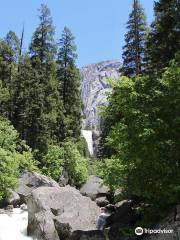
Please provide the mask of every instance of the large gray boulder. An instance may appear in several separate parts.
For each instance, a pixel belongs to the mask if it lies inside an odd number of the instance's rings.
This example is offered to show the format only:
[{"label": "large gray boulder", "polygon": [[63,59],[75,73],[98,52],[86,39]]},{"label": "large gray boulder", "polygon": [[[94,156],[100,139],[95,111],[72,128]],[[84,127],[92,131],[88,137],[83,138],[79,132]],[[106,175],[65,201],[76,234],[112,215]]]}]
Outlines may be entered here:
[{"label": "large gray boulder", "polygon": [[100,208],[89,198],[82,196],[77,189],[68,186],[64,187],[40,187],[33,191],[28,199],[27,205],[28,207],[28,234],[36,238],[46,240],[54,240],[59,239],[64,240],[69,239],[72,233],[78,230],[85,231],[89,231],[96,230],[98,217],[100,214]]},{"label": "large gray boulder", "polygon": [[[82,195],[90,197],[92,200],[96,200],[97,198],[104,197],[108,197],[110,195],[110,191],[109,187],[105,186],[102,179],[96,176],[92,176],[94,175],[90,176],[86,183],[84,184],[80,190],[80,191]],[[106,200],[104,199],[100,199],[104,202]],[[108,200],[107,203],[108,205]],[[98,200],[97,201],[98,203]]]},{"label": "large gray boulder", "polygon": [[19,181],[19,185],[15,192],[16,193],[20,196],[21,200],[20,203],[22,204],[27,202],[27,199],[30,195],[33,190],[37,188],[42,186],[55,187],[59,187],[58,183],[56,182],[52,179],[48,177],[36,172],[24,171],[20,177]]}]

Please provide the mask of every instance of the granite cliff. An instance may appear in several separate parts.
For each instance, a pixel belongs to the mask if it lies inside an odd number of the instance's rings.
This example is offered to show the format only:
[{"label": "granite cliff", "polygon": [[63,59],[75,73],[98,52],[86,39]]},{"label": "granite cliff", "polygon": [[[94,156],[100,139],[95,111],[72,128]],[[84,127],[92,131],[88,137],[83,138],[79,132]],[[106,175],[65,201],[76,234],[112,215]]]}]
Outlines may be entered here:
[{"label": "granite cliff", "polygon": [[82,89],[82,99],[84,106],[83,112],[84,116],[83,125],[83,129],[88,129],[92,130],[93,129],[98,130],[99,128],[100,122],[100,118],[99,114],[100,110],[99,107],[107,104],[107,93],[111,91],[111,88],[107,82],[107,79],[111,77],[113,78],[117,78],[121,75],[120,74],[119,70],[121,66],[120,62],[116,60],[111,60],[113,61],[106,61],[95,64],[93,64],[86,66],[81,69]]}]

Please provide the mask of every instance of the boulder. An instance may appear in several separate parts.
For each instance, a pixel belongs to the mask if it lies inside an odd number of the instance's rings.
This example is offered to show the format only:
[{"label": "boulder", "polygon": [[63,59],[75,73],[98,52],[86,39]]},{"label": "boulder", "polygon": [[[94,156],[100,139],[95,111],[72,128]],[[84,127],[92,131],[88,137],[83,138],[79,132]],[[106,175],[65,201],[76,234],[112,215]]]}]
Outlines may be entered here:
[{"label": "boulder", "polygon": [[62,187],[66,186],[67,184],[68,186],[69,180],[68,172],[67,171],[63,171],[63,172],[59,179],[59,185]]},{"label": "boulder", "polygon": [[108,199],[106,198],[108,197],[98,197],[98,199],[97,197],[95,201],[96,203],[99,207],[104,207],[108,205],[109,203]]},{"label": "boulder", "polygon": [[28,234],[36,238],[46,240],[54,240],[58,239],[65,240],[69,238],[73,232],[78,230],[85,231],[89,231],[96,230],[98,217],[100,214],[100,208],[89,198],[82,196],[78,190],[69,186],[64,187],[40,187],[32,191],[27,203],[28,209]]},{"label": "boulder", "polygon": [[14,191],[11,190],[10,193],[10,195],[7,200],[6,200],[8,205],[14,205],[12,206],[17,207],[20,203],[20,198],[19,194],[18,194]]},{"label": "boulder", "polygon": [[58,183],[55,182],[55,181],[50,178],[39,173],[34,172],[24,171],[20,177],[19,182],[19,186],[15,191],[20,197],[20,204],[26,203],[28,198],[33,190],[37,188],[42,186],[55,187],[59,187]]},{"label": "boulder", "polygon": [[132,202],[128,200],[123,200],[115,205],[115,211],[111,216],[107,218],[106,223],[107,221],[106,226],[109,227],[110,227],[108,235],[109,235],[109,240],[131,240],[129,239],[133,240],[133,238],[126,238],[126,236],[124,234],[124,230],[128,228],[133,226],[135,222],[135,215],[133,210],[132,209]]},{"label": "boulder", "polygon": [[115,205],[116,209],[116,210],[107,220],[107,225],[111,225],[115,223],[118,223],[120,225],[131,224],[133,222],[134,218],[134,213],[131,206],[132,206],[132,202],[129,200],[123,200]]},{"label": "boulder", "polygon": [[96,176],[92,176],[94,175],[90,176],[86,183],[84,184],[80,190],[80,191],[82,195],[90,197],[93,201],[94,200],[99,197],[108,197],[110,195],[110,191],[109,187],[105,186],[102,179]]}]

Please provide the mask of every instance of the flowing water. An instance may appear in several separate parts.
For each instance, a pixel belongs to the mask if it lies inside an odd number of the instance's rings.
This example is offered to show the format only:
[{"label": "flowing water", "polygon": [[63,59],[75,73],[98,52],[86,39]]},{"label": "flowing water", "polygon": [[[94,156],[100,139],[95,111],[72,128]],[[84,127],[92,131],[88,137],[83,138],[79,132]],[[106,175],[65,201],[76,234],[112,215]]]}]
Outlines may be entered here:
[{"label": "flowing water", "polygon": [[28,216],[28,212],[20,209],[21,208],[14,208],[12,213],[8,215],[6,214],[0,214],[0,240],[32,240],[32,238],[31,237],[27,237],[27,232]]},{"label": "flowing water", "polygon": [[92,131],[90,130],[82,130],[82,134],[85,139],[87,143],[89,152],[92,157],[93,155],[93,146]]}]

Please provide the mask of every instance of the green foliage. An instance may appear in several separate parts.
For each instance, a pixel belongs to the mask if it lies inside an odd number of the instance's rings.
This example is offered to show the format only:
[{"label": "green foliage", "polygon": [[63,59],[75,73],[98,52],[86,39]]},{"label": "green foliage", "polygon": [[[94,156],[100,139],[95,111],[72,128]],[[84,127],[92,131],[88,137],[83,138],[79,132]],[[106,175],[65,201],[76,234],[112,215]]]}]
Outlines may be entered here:
[{"label": "green foliage", "polygon": [[68,174],[70,183],[74,185],[79,186],[84,182],[86,181],[88,174],[88,159],[81,155],[81,154],[78,149],[78,145],[72,142],[63,142],[61,146],[53,145],[49,145],[47,153],[43,156],[42,163],[43,164],[42,171],[45,175],[47,175],[57,181],[58,181],[64,169]]},{"label": "green foliage", "polygon": [[51,145],[48,147],[48,151],[47,154],[43,157],[43,161],[42,161],[44,165],[42,169],[43,173],[46,175],[47,175],[57,181],[58,181],[62,173],[64,162],[64,149],[61,147],[55,145]]},{"label": "green foliage", "polygon": [[88,158],[89,156],[89,152],[86,140],[85,141],[84,137],[81,136],[77,142],[76,143],[77,148],[80,154],[85,157]]},{"label": "green foliage", "polygon": [[13,155],[13,153],[0,147],[0,201],[8,196],[9,190],[12,189],[17,186],[17,182],[19,162],[16,157],[16,156]]},{"label": "green foliage", "polygon": [[180,50],[180,39],[179,35],[180,27],[180,14],[179,16],[180,8],[180,1],[174,0],[160,0],[155,2],[154,9],[155,15],[155,19],[152,24],[150,33],[148,37],[147,46],[148,65],[148,69],[151,74],[156,72],[157,73],[161,73],[165,70],[163,69],[168,66],[170,60],[174,58],[176,53]]},{"label": "green foliage", "polygon": [[[179,135],[177,130],[179,127],[179,117],[180,103],[179,99],[180,87],[180,74],[179,55],[175,61],[171,62],[170,66],[163,75],[162,79],[155,79],[147,76],[130,79],[123,77],[115,84],[113,93],[109,98],[110,103],[106,110],[106,115],[110,114],[115,117],[111,131],[107,138],[108,143],[114,151],[115,159],[119,159],[119,163],[115,162],[107,166],[116,176],[116,172],[113,168],[117,166],[117,170],[122,177],[121,181],[115,177],[114,179],[110,177],[108,181],[112,185],[121,184],[119,185],[127,188],[129,192],[143,197],[146,201],[160,206],[175,203],[179,197],[180,173],[179,169],[180,147]],[[121,118],[117,119],[117,114],[121,114]],[[110,175],[107,170],[107,176]]]},{"label": "green foliage", "polygon": [[[40,10],[40,14],[39,18],[40,22],[33,36],[32,41],[30,46],[31,68],[31,74],[30,76],[31,86],[28,79],[27,84],[29,93],[26,100],[27,104],[30,103],[28,107],[25,106],[26,113],[26,117],[27,121],[31,120],[30,124],[28,121],[28,127],[25,139],[28,138],[28,144],[34,149],[38,149],[42,153],[46,153],[48,145],[57,138],[58,118],[61,122],[61,110],[62,110],[60,98],[58,90],[58,82],[56,78],[57,66],[55,61],[56,45],[54,39],[54,28],[51,16],[50,11],[46,5],[42,4]],[[20,72],[23,76],[24,71]]]},{"label": "green foliage", "polygon": [[22,171],[26,169],[29,170],[37,170],[36,164],[37,165],[36,161],[34,160],[31,152],[29,148],[24,143],[19,140],[19,136],[17,132],[11,124],[6,120],[2,118],[0,118],[0,200],[4,199],[8,196],[9,192],[10,189],[14,189],[17,185],[17,180],[20,173]]},{"label": "green foliage", "polygon": [[112,191],[114,191],[120,187],[118,186],[124,186],[125,182],[124,184],[123,178],[124,176],[123,174],[125,166],[123,165],[119,159],[115,159],[111,158],[113,159],[106,159],[102,161],[97,161],[96,165],[95,170],[96,175],[104,179],[104,183],[108,184]]},{"label": "green foliage", "polygon": [[67,171],[70,178],[72,184],[74,184],[78,186],[85,182],[87,178],[88,174],[88,163],[87,159],[82,156],[79,152],[76,145],[72,142],[67,142],[63,144],[64,150],[64,167],[66,171]]},{"label": "green foliage", "polygon": [[9,121],[7,121],[4,119],[0,117],[0,147],[6,150],[11,152],[16,151],[18,140],[18,134],[17,132],[12,125],[10,125]]},{"label": "green foliage", "polygon": [[38,163],[36,159],[35,161],[33,154],[30,149],[27,151],[23,151],[22,153],[18,153],[14,154],[17,159],[18,162],[19,160],[19,171],[22,172],[24,170],[35,171],[39,171],[38,167]]},{"label": "green foliage", "polygon": [[127,23],[127,32],[125,35],[125,44],[123,48],[123,65],[122,69],[123,75],[128,76],[133,76],[141,74],[144,70],[145,64],[145,43],[147,36],[147,28],[146,17],[144,13],[144,10],[139,1],[140,0],[134,0],[133,9],[129,16],[129,19]]}]

